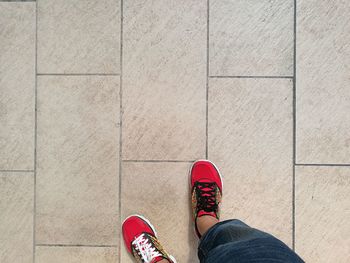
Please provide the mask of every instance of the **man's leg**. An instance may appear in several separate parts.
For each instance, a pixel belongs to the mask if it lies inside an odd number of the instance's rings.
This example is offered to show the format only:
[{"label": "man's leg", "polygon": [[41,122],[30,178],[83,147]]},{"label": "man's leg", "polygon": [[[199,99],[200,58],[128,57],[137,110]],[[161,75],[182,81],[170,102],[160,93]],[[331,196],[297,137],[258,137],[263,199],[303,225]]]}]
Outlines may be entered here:
[{"label": "man's leg", "polygon": [[198,217],[196,221],[197,227],[198,230],[201,236],[202,236],[212,227],[220,221],[218,219],[211,216],[201,216],[203,217]]},{"label": "man's leg", "polygon": [[303,263],[304,261],[284,243],[268,233],[250,227],[241,221],[237,220],[226,220],[216,224],[207,231],[203,236],[200,242],[198,253],[200,260],[209,263],[219,263],[223,262],[230,263],[250,263],[248,262],[263,263],[279,262],[288,263]]},{"label": "man's leg", "polygon": [[201,262],[212,263],[250,263],[248,262],[263,263],[279,262],[288,263],[301,263],[303,262],[291,249],[278,239],[269,234],[253,228],[238,220],[230,220],[219,222],[219,207],[222,195],[222,181],[220,173],[214,164],[206,160],[202,160],[194,163],[191,169],[190,176],[193,217],[195,224],[195,229],[199,238],[201,238],[198,250],[198,255]]}]

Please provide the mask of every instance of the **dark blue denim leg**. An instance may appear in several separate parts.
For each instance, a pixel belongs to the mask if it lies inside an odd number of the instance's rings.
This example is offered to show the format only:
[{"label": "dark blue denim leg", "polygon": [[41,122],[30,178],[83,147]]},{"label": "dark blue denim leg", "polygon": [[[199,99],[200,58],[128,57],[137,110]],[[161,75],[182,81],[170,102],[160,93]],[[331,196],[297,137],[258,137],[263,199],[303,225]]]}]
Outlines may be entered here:
[{"label": "dark blue denim leg", "polygon": [[299,263],[303,262],[297,255],[282,242],[271,235],[256,229],[250,227],[239,220],[228,220],[219,223],[212,227],[201,239],[198,250],[198,255],[200,262],[207,263],[237,263],[235,262],[244,263],[252,262],[257,263],[270,262]]}]

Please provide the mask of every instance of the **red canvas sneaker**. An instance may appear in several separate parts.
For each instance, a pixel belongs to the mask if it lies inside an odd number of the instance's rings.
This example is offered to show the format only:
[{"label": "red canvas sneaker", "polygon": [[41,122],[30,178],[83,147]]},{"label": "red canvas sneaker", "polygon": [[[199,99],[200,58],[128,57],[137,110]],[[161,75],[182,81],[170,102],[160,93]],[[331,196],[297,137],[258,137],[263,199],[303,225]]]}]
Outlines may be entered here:
[{"label": "red canvas sneaker", "polygon": [[127,249],[139,263],[155,263],[161,260],[165,259],[172,263],[176,263],[176,260],[172,256],[168,255],[160,244],[157,238],[157,234],[154,228],[149,221],[145,218],[141,216],[137,215],[132,215],[125,219],[122,225],[122,231],[125,244]]},{"label": "red canvas sneaker", "polygon": [[223,184],[222,181],[221,176],[216,166],[211,162],[207,160],[199,160],[194,162],[190,170],[190,176],[191,198],[193,217],[195,224],[195,229],[196,233],[199,238],[201,237],[197,227],[196,220],[199,217],[206,215],[212,216],[219,219],[219,204],[221,203],[222,195],[222,188]]}]

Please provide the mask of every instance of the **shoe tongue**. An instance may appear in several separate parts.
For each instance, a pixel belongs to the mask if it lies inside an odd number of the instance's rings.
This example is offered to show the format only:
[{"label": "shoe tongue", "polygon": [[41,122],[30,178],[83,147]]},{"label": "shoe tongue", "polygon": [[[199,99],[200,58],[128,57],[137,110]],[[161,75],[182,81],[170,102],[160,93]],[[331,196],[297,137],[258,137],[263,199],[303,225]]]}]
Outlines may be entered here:
[{"label": "shoe tongue", "polygon": [[[207,212],[203,210],[200,210],[198,213],[198,217],[200,217],[204,215],[207,215],[212,216],[216,218],[216,216],[215,212]],[[208,179],[202,179],[200,180],[199,181],[199,182],[204,183],[213,183],[213,181]],[[211,188],[207,187],[202,187],[201,190],[212,190]],[[207,196],[210,194],[205,194],[205,193],[202,195]]]}]

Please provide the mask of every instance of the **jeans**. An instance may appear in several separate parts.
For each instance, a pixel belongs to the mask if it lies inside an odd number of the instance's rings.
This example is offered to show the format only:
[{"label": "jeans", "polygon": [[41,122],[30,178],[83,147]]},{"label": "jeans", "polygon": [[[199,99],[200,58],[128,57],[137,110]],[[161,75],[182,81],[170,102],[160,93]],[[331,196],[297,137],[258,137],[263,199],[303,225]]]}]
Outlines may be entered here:
[{"label": "jeans", "polygon": [[238,220],[226,220],[218,223],[208,230],[201,239],[198,249],[198,256],[201,263],[246,263],[250,262],[259,263],[275,263],[279,262],[288,263],[305,263],[302,259],[285,244],[271,235],[256,229],[250,227],[244,223]]}]

